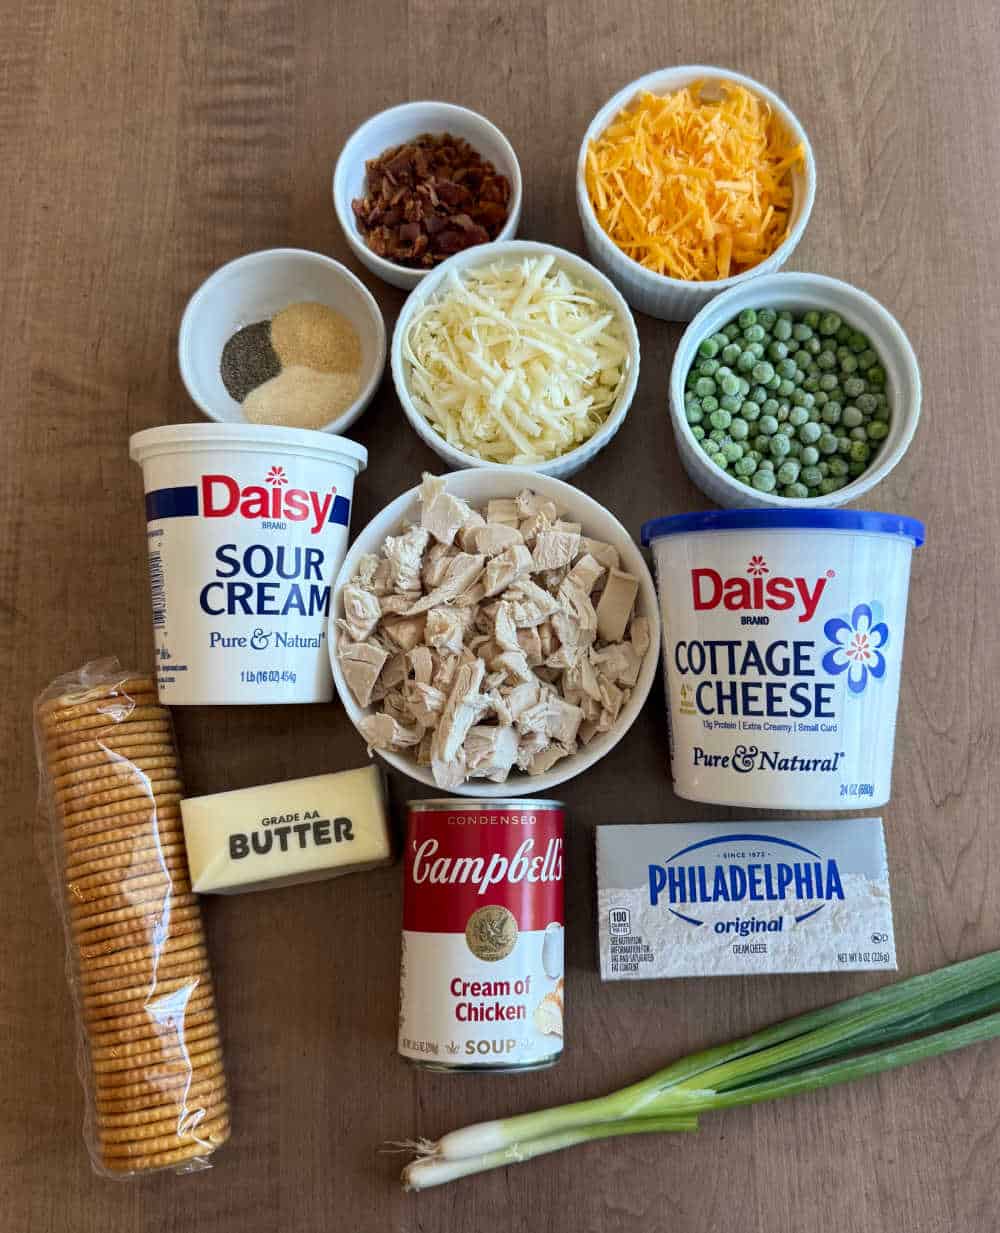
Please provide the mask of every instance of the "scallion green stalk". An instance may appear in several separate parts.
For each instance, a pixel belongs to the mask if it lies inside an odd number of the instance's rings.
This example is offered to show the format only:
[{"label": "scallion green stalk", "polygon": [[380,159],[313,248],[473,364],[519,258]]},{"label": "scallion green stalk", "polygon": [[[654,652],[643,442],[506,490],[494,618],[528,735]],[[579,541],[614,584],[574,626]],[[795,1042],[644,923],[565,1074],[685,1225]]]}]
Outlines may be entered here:
[{"label": "scallion green stalk", "polygon": [[995,951],[785,1021],[732,1043],[691,1055],[641,1081],[606,1096],[520,1116],[473,1125],[447,1135],[421,1149],[422,1158],[406,1168],[403,1184],[416,1188],[516,1162],[592,1139],[658,1130],[687,1129],[699,1113],[806,1092],[905,1065],[1000,1035],[1000,1014],[986,1014],[1000,1006],[1000,951]]}]

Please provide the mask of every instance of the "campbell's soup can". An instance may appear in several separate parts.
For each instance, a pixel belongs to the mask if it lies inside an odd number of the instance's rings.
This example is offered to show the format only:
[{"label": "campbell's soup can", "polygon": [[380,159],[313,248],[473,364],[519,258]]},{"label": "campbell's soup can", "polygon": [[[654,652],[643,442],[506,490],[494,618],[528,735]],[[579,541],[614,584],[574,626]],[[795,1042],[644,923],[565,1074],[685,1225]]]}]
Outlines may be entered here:
[{"label": "campbell's soup can", "polygon": [[541,1068],[559,1060],[563,1045],[564,969],[563,866],[564,806],[558,801],[521,799],[479,801],[450,798],[409,803],[404,858],[404,888],[398,1052],[405,1058],[429,1069],[502,1071]]}]

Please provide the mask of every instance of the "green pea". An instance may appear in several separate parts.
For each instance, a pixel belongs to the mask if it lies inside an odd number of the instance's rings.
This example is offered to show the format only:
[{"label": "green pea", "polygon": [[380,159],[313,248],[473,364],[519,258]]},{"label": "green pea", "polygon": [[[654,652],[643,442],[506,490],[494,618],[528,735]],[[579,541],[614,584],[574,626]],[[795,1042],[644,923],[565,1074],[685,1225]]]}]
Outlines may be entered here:
[{"label": "green pea", "polygon": [[782,490],[782,495],[789,499],[803,500],[809,497],[809,490],[804,484],[797,482],[788,485]]},{"label": "green pea", "polygon": [[750,390],[750,398],[761,405],[769,397],[769,393],[765,387],[761,385],[757,385]]},{"label": "green pea", "polygon": [[747,308],[740,312],[737,320],[740,329],[744,330],[757,323],[757,312],[752,308]]},{"label": "green pea", "polygon": [[879,389],[883,388],[886,382],[886,374],[884,368],[879,365],[873,365],[867,372],[866,376],[869,384],[874,388]]},{"label": "green pea", "polygon": [[745,421],[749,422],[753,422],[757,420],[761,413],[761,407],[755,400],[747,399],[742,404],[740,408],[740,414]]},{"label": "green pea", "polygon": [[765,345],[761,342],[749,342],[746,347],[746,351],[752,354],[758,360],[763,358],[765,354]]},{"label": "green pea", "polygon": [[815,335],[807,340],[804,346],[805,351],[812,357],[818,356],[823,348],[822,341]]},{"label": "green pea", "polygon": [[878,442],[886,438],[889,432],[889,428],[886,423],[879,421],[874,421],[866,426],[866,434],[869,440]]},{"label": "green pea", "polygon": [[[838,453],[842,455],[849,455],[851,444],[851,436],[837,436],[838,448]],[[851,430],[852,435],[857,430]]]},{"label": "green pea", "polygon": [[783,360],[788,356],[788,346],[783,342],[776,339],[769,344],[767,348],[767,353],[770,359],[776,362]]},{"label": "green pea", "polygon": [[758,463],[758,469],[772,471],[774,470],[774,461],[769,457],[763,457]]},{"label": "green pea", "polygon": [[739,384],[739,394],[744,397],[748,395],[751,388],[748,380],[743,377],[738,378]]},{"label": "green pea", "polygon": [[837,360],[835,354],[830,350],[823,350],[817,355],[816,360],[817,367],[827,372],[833,369],[837,366]]},{"label": "green pea", "polygon": [[710,337],[703,340],[699,346],[699,353],[706,358],[711,358],[715,357],[719,350],[718,344],[715,339]]},{"label": "green pea", "polygon": [[776,479],[772,471],[758,469],[754,474],[752,478],[752,485],[757,490],[766,493],[772,492],[776,486]]},{"label": "green pea", "polygon": [[867,442],[868,438],[866,428],[862,426],[857,426],[849,430],[849,440],[854,441],[860,441]]},{"label": "green pea", "polygon": [[726,365],[735,364],[743,350],[738,343],[730,342],[722,349],[721,358]]},{"label": "green pea", "polygon": [[705,430],[700,424],[696,424],[691,427],[692,434],[697,441],[702,441],[705,436]]},{"label": "green pea", "polygon": [[732,441],[724,447],[722,451],[728,463],[733,464],[743,456],[744,448],[738,441]]},{"label": "green pea", "polygon": [[800,474],[800,481],[805,484],[810,488],[817,488],[823,478],[822,474],[816,465],[811,465],[803,468]]},{"label": "green pea", "polygon": [[742,351],[736,362],[736,369],[741,372],[751,372],[755,367],[758,361],[757,356],[750,350]]},{"label": "green pea", "polygon": [[727,432],[723,429],[713,427],[709,434],[709,438],[720,446],[730,439]]},{"label": "green pea", "polygon": [[817,330],[820,320],[820,313],[816,310],[808,310],[803,316],[803,322],[813,330]]},{"label": "green pea", "polygon": [[686,418],[688,423],[693,425],[701,423],[704,417],[702,408],[696,404],[694,404],[686,408]]},{"label": "green pea", "polygon": [[867,348],[858,355],[858,363],[860,371],[867,371],[879,361],[876,352],[870,348]]},{"label": "green pea", "polygon": [[876,409],[872,417],[874,421],[888,423],[890,419],[890,410],[887,405]]},{"label": "green pea", "polygon": [[818,463],[820,456],[819,451],[812,445],[805,445],[802,449],[800,457],[803,466],[814,466]]},{"label": "green pea", "polygon": [[829,460],[829,471],[831,476],[843,476],[848,474],[848,463],[843,457],[835,456]]},{"label": "green pea", "polygon": [[746,341],[752,343],[760,343],[766,338],[766,332],[763,326],[759,322],[755,322],[743,330],[743,336]]},{"label": "green pea", "polygon": [[845,479],[829,477],[822,480],[819,486],[820,495],[828,495],[845,486]]},{"label": "green pea", "polygon": [[819,392],[819,385],[820,377],[816,372],[812,372],[806,378],[803,383],[803,389],[810,393]]},{"label": "green pea", "polygon": [[787,399],[791,394],[795,388],[794,380],[788,378],[780,378],[777,388],[777,392],[780,398]]},{"label": "green pea", "polygon": [[803,406],[796,405],[792,407],[789,413],[788,420],[792,427],[799,428],[808,423],[808,409]]},{"label": "green pea", "polygon": [[698,377],[698,379],[695,384],[695,393],[700,397],[704,397],[716,394],[716,384],[712,377]]},{"label": "green pea", "polygon": [[780,432],[772,436],[769,451],[772,457],[777,460],[784,459],[788,454],[790,446],[790,440],[786,433]]},{"label": "green pea", "polygon": [[829,465],[825,460],[819,463],[817,468],[824,479],[829,475]]},{"label": "green pea", "polygon": [[711,440],[710,436],[707,435],[699,440],[700,447],[709,455],[713,454],[718,448],[717,443]]},{"label": "green pea", "polygon": [[870,342],[865,335],[858,331],[853,331],[849,339],[847,344],[852,352],[856,354],[861,352],[868,348]]},{"label": "green pea", "polygon": [[714,359],[705,359],[700,361],[697,367],[697,371],[701,376],[712,377],[717,374],[719,367],[718,361]]},{"label": "green pea", "polygon": [[776,372],[769,381],[765,383],[765,388],[772,393],[776,393],[779,389],[783,380]]},{"label": "green pea", "polygon": [[853,374],[857,371],[858,367],[857,357],[849,353],[840,360],[840,369],[842,373]]},{"label": "green pea", "polygon": [[852,405],[848,405],[843,409],[841,421],[844,426],[850,429],[855,428],[862,424],[864,418],[861,411],[857,407]]},{"label": "green pea", "polygon": [[725,430],[730,426],[732,418],[731,413],[725,410],[720,407],[709,416],[712,427],[717,430]]},{"label": "green pea", "polygon": [[776,475],[778,482],[784,485],[795,483],[798,479],[801,468],[799,462],[791,459],[782,463],[778,469]]},{"label": "green pea", "polygon": [[778,362],[774,369],[782,378],[790,378],[794,377],[796,369],[795,361],[785,358]]},{"label": "green pea", "polygon": [[842,408],[840,403],[830,400],[821,408],[821,418],[823,422],[829,425],[833,425],[840,422],[842,414]]},{"label": "green pea", "polygon": [[773,328],[777,318],[775,310],[768,308],[757,310],[757,321],[764,329],[769,331]]},{"label": "green pea", "polygon": [[724,394],[734,396],[738,394],[740,389],[739,378],[734,374],[727,374],[721,378],[720,386]]},{"label": "green pea", "polygon": [[861,475],[867,470],[868,464],[867,462],[857,462],[853,461],[849,463],[849,475],[855,478]]},{"label": "green pea", "polygon": [[820,376],[819,382],[821,390],[828,393],[838,386],[838,378],[836,374],[828,372]]},{"label": "green pea", "polygon": [[758,433],[754,438],[752,443],[754,451],[762,454],[767,451],[770,437],[762,433]]},{"label": "green pea", "polygon": [[762,459],[762,455],[759,450],[751,449],[745,450],[745,457],[751,458],[755,464],[759,464]]},{"label": "green pea", "polygon": [[751,455],[745,454],[735,463],[734,470],[737,475],[744,477],[749,477],[753,475],[757,468],[757,461]]},{"label": "green pea", "polygon": [[779,318],[776,322],[773,328],[773,332],[775,339],[786,343],[792,336],[792,323],[790,319],[783,317],[779,314]]},{"label": "green pea", "polygon": [[821,408],[830,401],[829,396],[824,390],[817,390],[814,396],[814,407]]},{"label": "green pea", "polygon": [[765,385],[774,377],[775,371],[772,365],[767,361],[761,361],[754,366],[752,371],[755,381]]},{"label": "green pea", "polygon": [[792,336],[796,341],[804,341],[808,339],[812,336],[813,332],[812,328],[803,321],[793,325]]},{"label": "green pea", "polygon": [[798,434],[799,439],[804,445],[811,446],[818,442],[823,434],[822,429],[818,423],[815,423],[810,420],[798,429]]},{"label": "green pea", "polygon": [[741,331],[739,325],[735,322],[731,322],[725,326],[722,331],[730,341],[737,339]]},{"label": "green pea", "polygon": [[717,466],[724,470],[727,468],[727,459],[725,454],[722,451],[711,454],[711,461]]},{"label": "green pea", "polygon": [[837,451],[837,438],[831,434],[825,434],[819,438],[818,447],[821,454],[830,455]]},{"label": "green pea", "polygon": [[852,328],[843,322],[838,329],[835,336],[838,343],[846,345],[853,332]]},{"label": "green pea", "polygon": [[778,421],[775,415],[762,415],[759,421],[760,432],[766,436],[769,437],[778,432]]},{"label": "green pea", "polygon": [[712,394],[701,399],[700,404],[701,409],[705,414],[709,414],[718,408],[719,404],[719,400]]},{"label": "green pea", "polygon": [[849,376],[843,383],[843,388],[846,395],[852,399],[857,397],[866,391],[866,384],[864,379],[856,376]]},{"label": "green pea", "polygon": [[749,426],[745,419],[738,417],[732,419],[729,425],[729,429],[730,435],[735,442],[741,442],[747,439],[749,435]]},{"label": "green pea", "polygon": [[835,335],[841,326],[842,322],[840,317],[835,312],[825,312],[820,318],[818,325],[819,333],[826,336]]}]

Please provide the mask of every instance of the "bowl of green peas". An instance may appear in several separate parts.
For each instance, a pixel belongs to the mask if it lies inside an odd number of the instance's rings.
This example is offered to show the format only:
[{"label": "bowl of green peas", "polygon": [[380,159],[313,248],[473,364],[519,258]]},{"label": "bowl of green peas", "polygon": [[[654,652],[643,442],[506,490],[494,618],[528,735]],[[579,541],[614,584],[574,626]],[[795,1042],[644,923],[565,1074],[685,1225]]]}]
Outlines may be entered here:
[{"label": "bowl of green peas", "polygon": [[914,351],[896,319],[867,293],[842,281],[812,273],[780,273],[756,277],[710,301],[691,322],[679,344],[671,372],[670,411],[681,460],[691,480],[722,507],[840,506],[856,500],[886,476],[904,455],[914,435],[921,409],[921,379]]}]

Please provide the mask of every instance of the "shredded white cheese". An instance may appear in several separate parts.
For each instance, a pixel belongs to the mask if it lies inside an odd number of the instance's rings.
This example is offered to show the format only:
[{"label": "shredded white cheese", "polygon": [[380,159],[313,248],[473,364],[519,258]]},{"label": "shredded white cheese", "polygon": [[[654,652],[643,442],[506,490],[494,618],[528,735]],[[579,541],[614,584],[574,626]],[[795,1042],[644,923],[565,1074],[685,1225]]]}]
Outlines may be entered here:
[{"label": "shredded white cheese", "polygon": [[409,368],[409,387],[415,406],[451,445],[490,462],[512,464],[536,463],[561,456],[590,438],[611,414],[626,378],[628,354],[623,325],[610,306],[560,268],[552,254],[510,262],[496,262],[471,270],[451,271],[436,296],[414,314],[403,341],[403,356]]}]

